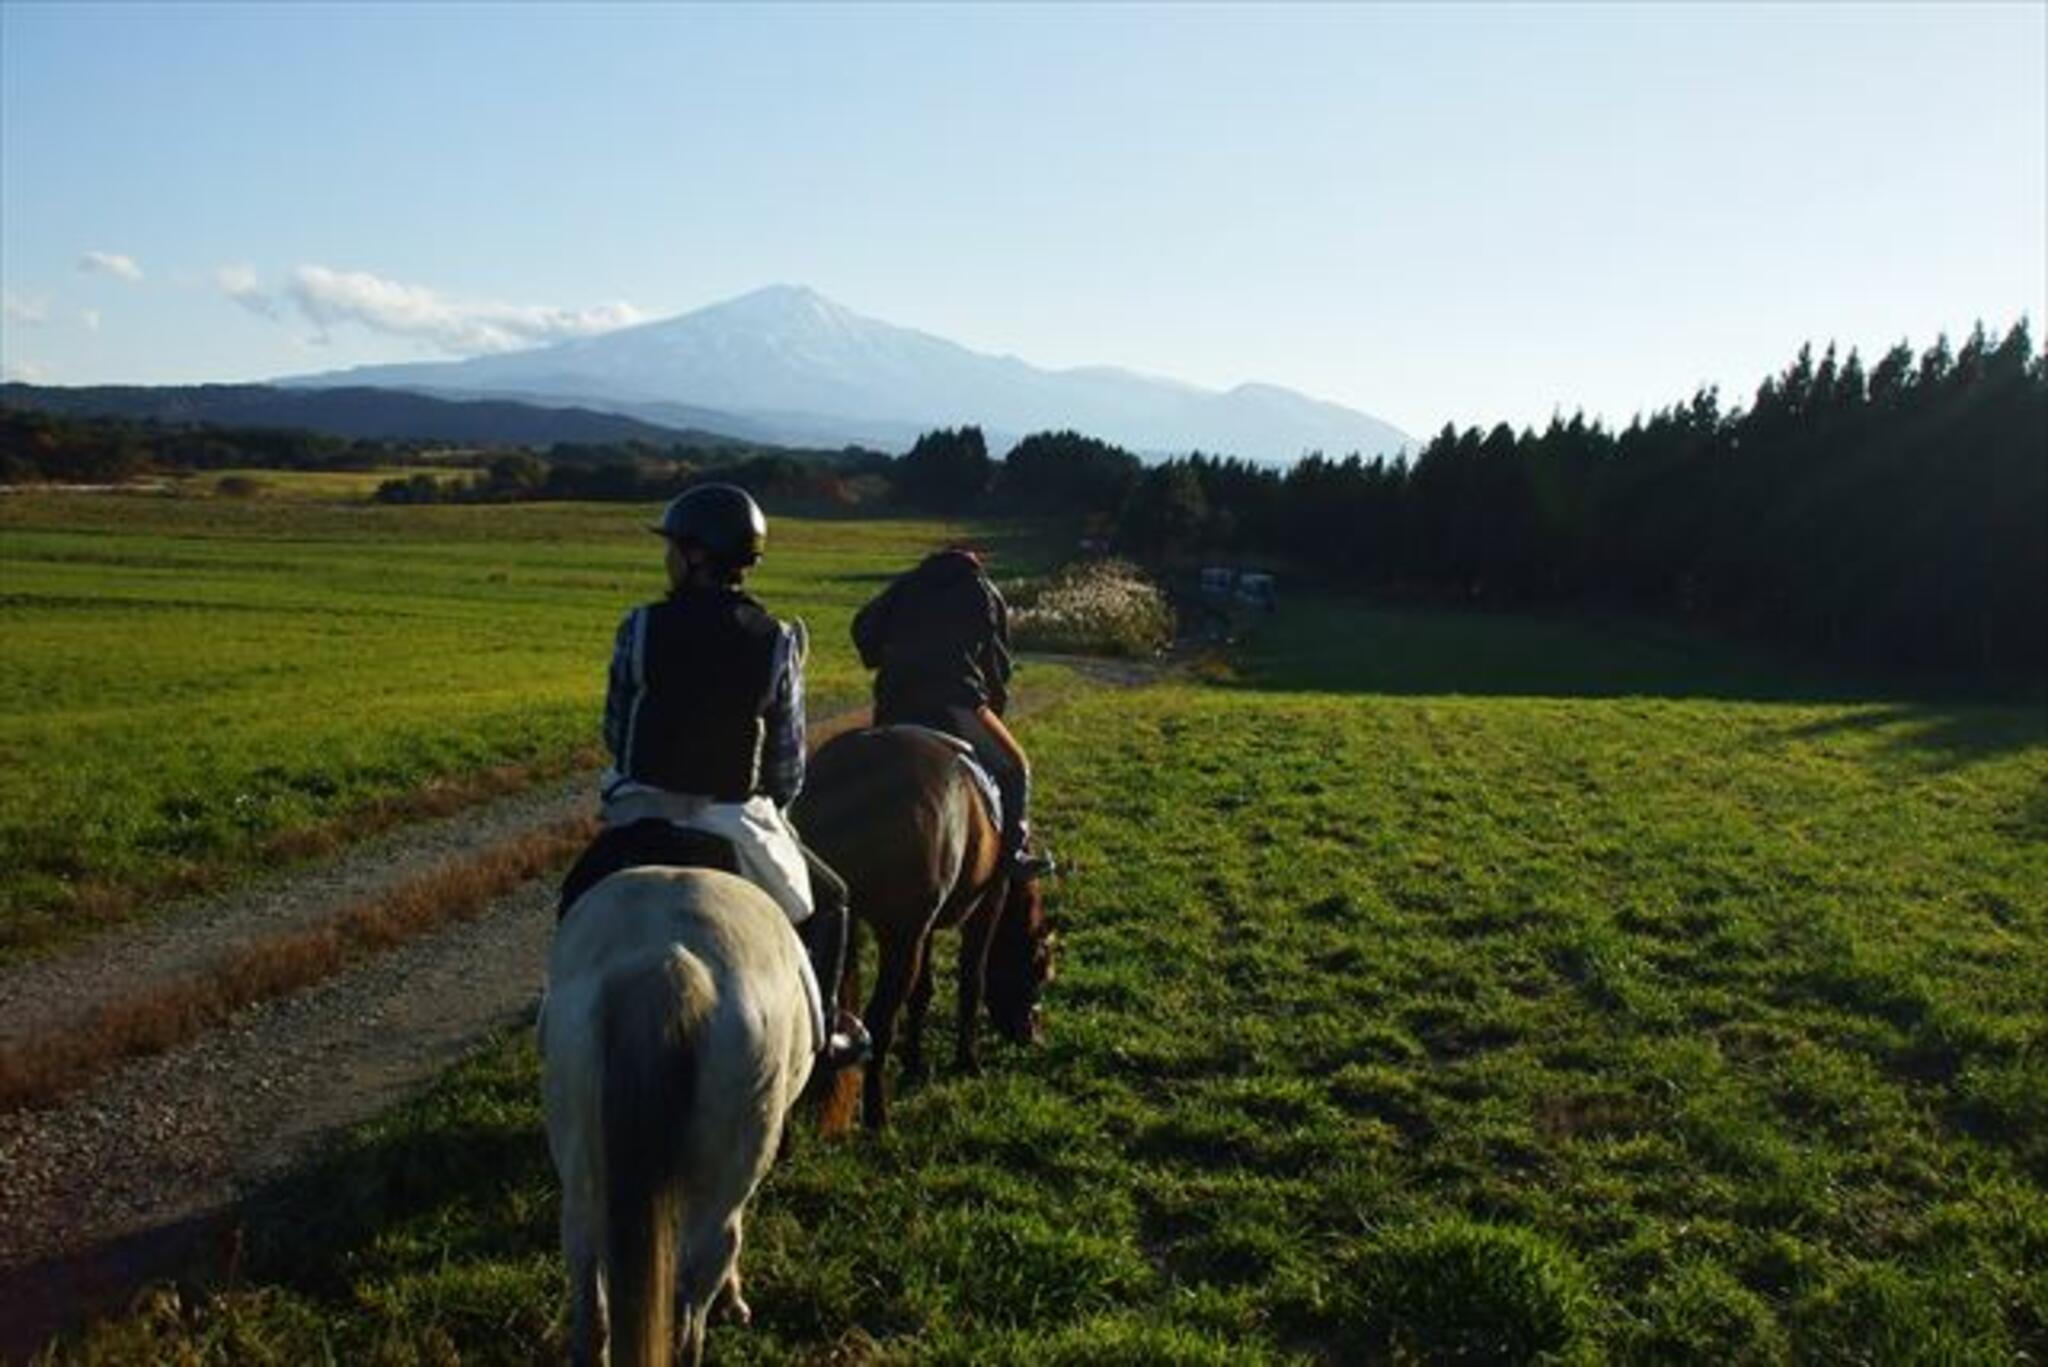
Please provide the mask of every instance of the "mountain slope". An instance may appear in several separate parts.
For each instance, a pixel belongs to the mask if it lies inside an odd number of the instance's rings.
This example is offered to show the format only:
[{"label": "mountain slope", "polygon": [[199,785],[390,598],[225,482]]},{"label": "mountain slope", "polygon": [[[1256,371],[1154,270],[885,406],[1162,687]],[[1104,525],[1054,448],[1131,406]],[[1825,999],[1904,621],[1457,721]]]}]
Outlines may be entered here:
[{"label": "mountain slope", "polygon": [[9,384],[0,387],[0,404],[76,416],[98,416],[227,427],[307,430],[351,439],[443,441],[456,444],[545,446],[560,442],[598,444],[640,440],[660,445],[728,443],[748,423],[701,410],[677,410],[678,421],[666,423],[584,408],[501,400],[452,400],[414,392],[358,386],[317,389],[291,389],[260,385],[50,387]]},{"label": "mountain slope", "polygon": [[684,315],[532,350],[446,362],[370,367],[288,381],[300,385],[367,384],[449,394],[516,394],[641,413],[649,403],[703,405],[748,421],[762,437],[818,443],[861,441],[903,445],[905,436],[933,426],[973,423],[1004,437],[1069,427],[1145,452],[1165,454],[1197,449],[1269,460],[1291,460],[1307,451],[1389,453],[1411,444],[1404,432],[1366,414],[1269,385],[1243,385],[1224,393],[1107,367],[1046,371],[1015,358],[982,354],[926,333],[863,317],[802,286],[773,286]]}]

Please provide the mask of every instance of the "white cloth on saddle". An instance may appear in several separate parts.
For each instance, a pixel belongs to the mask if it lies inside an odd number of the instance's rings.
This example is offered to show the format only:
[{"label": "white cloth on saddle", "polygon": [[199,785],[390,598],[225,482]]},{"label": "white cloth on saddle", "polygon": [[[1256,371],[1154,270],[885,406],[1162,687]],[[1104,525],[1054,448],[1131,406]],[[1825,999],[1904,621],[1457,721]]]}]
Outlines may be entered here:
[{"label": "white cloth on saddle", "polygon": [[741,874],[769,895],[786,914],[792,937],[798,940],[800,975],[812,1018],[814,1047],[821,1047],[827,1035],[822,995],[809,955],[794,929],[814,913],[815,903],[806,859],[796,834],[782,811],[764,794],[741,803],[721,802],[705,796],[677,793],[628,781],[614,781],[603,786],[601,817],[607,826],[621,827],[652,818],[726,839],[735,849]]},{"label": "white cloth on saddle", "polygon": [[912,723],[896,723],[893,729],[917,731],[945,743],[955,751],[963,768],[974,783],[982,799],[992,823],[1001,831],[1003,824],[1003,802],[1000,789],[992,773],[969,742],[953,734],[930,727]]}]

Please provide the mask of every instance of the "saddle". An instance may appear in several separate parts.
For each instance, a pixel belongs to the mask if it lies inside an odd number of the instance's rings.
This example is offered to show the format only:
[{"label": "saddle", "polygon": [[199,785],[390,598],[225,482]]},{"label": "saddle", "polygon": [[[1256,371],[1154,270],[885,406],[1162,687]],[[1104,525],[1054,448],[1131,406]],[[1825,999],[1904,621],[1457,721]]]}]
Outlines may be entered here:
[{"label": "saddle", "polygon": [[647,819],[603,829],[579,857],[563,880],[557,910],[558,923],[582,895],[608,876],[628,868],[652,865],[675,867],[712,869],[738,875],[742,872],[737,851],[731,840],[705,831],[683,827],[662,819]]},{"label": "saddle", "polygon": [[1002,829],[1004,820],[1001,792],[993,774],[981,760],[970,743],[952,733],[916,723],[894,723],[891,728],[916,731],[943,742],[955,751],[958,760],[980,796],[991,822],[998,830]]}]

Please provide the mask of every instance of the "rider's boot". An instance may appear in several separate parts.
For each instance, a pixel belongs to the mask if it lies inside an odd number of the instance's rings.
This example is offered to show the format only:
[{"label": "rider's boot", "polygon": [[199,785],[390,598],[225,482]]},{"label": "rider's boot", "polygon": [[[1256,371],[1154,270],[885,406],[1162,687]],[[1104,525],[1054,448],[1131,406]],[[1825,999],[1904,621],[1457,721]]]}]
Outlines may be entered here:
[{"label": "rider's boot", "polygon": [[[844,881],[806,847],[816,908],[811,916],[798,926],[799,937],[806,949],[824,1003],[833,1003],[839,990],[849,929],[848,892]],[[864,1062],[872,1052],[871,1036],[853,1012],[840,1008],[832,1016],[815,1066],[829,1073]]]},{"label": "rider's boot", "polygon": [[1054,874],[1057,870],[1057,863],[1049,852],[1034,850],[1029,845],[1028,826],[1018,832],[1018,842],[1011,855],[1009,868],[1010,876],[1023,882]]},{"label": "rider's boot", "polygon": [[1010,877],[1019,881],[1027,881],[1054,873],[1057,865],[1049,854],[1031,850],[1028,811],[1030,791],[1030,772],[1013,770],[1008,775],[999,775],[1004,807],[1004,823],[1000,839]]}]

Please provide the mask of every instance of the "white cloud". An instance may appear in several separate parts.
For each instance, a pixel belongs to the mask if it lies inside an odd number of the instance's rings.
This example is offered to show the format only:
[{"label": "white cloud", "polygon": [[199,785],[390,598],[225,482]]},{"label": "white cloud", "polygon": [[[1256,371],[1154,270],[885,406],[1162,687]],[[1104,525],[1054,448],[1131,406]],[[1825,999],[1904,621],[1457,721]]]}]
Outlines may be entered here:
[{"label": "white cloud", "polygon": [[100,330],[102,319],[101,313],[97,310],[87,309],[80,312],[80,320],[87,330],[95,333]]},{"label": "white cloud", "polygon": [[323,331],[350,321],[377,332],[423,341],[454,355],[505,351],[609,331],[645,320],[644,312],[623,301],[577,309],[548,306],[447,300],[429,288],[389,280],[364,272],[336,271],[316,264],[296,268],[285,288],[291,300],[306,318]]},{"label": "white cloud", "polygon": [[23,362],[0,365],[0,381],[35,384],[40,383],[47,379],[49,373],[45,367],[32,363]]},{"label": "white cloud", "polygon": [[0,292],[0,318],[7,322],[33,326],[48,322],[48,301],[43,299],[30,299],[11,292]]},{"label": "white cloud", "polygon": [[256,269],[246,264],[234,263],[221,266],[214,273],[215,283],[230,299],[260,316],[275,320],[281,316],[280,304],[276,297],[262,286]]},{"label": "white cloud", "polygon": [[105,274],[131,282],[138,282],[143,279],[143,271],[134,259],[126,255],[101,251],[88,251],[80,257],[77,268],[83,272]]}]

